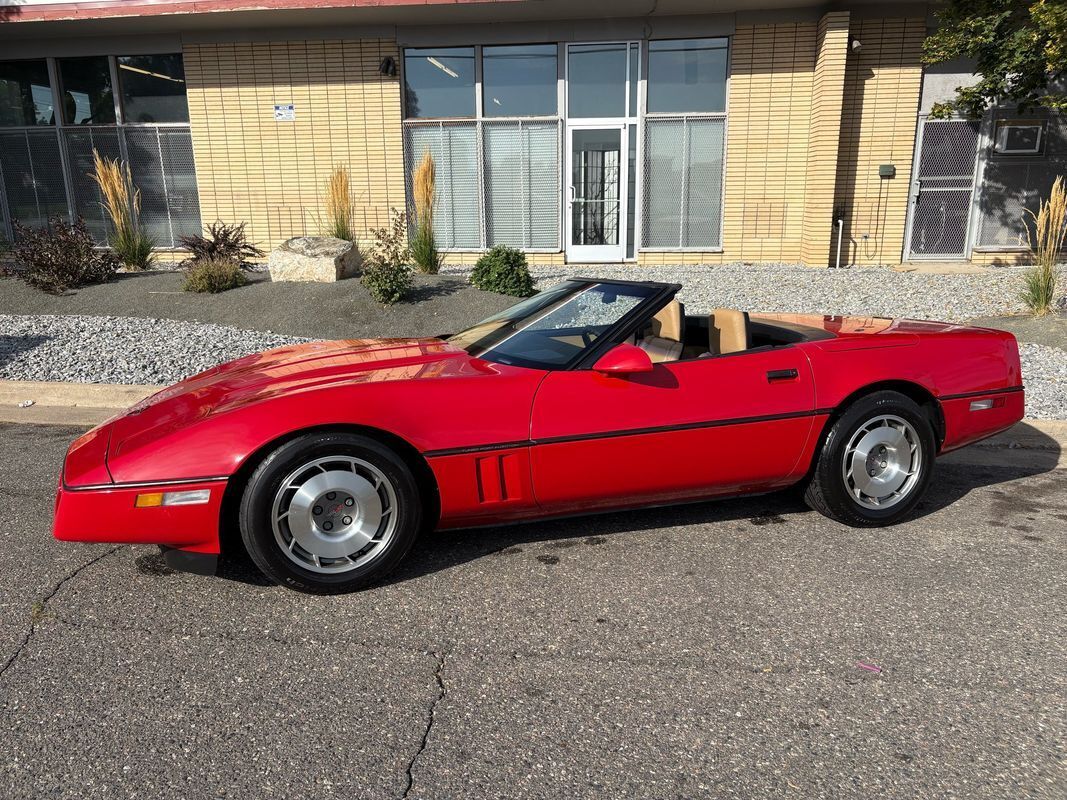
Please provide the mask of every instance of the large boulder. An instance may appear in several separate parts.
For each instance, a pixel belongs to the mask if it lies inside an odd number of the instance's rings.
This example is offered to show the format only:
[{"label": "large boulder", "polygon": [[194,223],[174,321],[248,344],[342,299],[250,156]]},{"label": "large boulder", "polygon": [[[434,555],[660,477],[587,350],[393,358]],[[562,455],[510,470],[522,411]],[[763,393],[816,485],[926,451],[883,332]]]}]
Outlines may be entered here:
[{"label": "large boulder", "polygon": [[288,240],[270,253],[268,264],[271,281],[332,282],[357,275],[360,268],[360,257],[358,249],[352,242],[332,237],[297,237]]}]

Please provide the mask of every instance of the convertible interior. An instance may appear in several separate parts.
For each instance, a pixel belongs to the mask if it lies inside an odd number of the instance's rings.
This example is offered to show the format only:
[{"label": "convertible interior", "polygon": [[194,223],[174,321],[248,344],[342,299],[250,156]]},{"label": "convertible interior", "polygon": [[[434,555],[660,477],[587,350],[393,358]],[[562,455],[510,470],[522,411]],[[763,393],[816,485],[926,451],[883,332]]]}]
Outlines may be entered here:
[{"label": "convertible interior", "polygon": [[717,308],[707,315],[686,315],[683,304],[675,299],[655,314],[646,327],[634,337],[633,342],[647,352],[654,363],[660,363],[724,355],[783,346],[822,337],[824,332],[802,326],[751,318],[748,312],[727,308]]}]

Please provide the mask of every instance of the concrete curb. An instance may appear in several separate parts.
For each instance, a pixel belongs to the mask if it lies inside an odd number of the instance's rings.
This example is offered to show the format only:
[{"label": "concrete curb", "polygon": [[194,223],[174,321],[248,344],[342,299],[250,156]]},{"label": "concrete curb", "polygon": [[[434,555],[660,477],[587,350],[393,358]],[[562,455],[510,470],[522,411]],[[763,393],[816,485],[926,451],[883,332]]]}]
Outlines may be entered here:
[{"label": "concrete curb", "polygon": [[[97,424],[163,388],[159,386],[112,384],[85,384],[61,382],[0,381],[0,422],[38,424],[90,426]],[[18,404],[32,400],[32,405],[20,408]]]},{"label": "concrete curb", "polygon": [[[57,382],[0,381],[0,423],[84,426],[96,425],[164,387],[158,386],[111,384],[85,384]],[[1013,462],[1025,457],[1024,452],[1042,451],[1061,468],[1067,467],[1067,421],[1027,419],[1007,431],[945,457],[951,460],[979,461],[992,464]],[[34,404],[20,409],[19,403],[32,399]]]}]

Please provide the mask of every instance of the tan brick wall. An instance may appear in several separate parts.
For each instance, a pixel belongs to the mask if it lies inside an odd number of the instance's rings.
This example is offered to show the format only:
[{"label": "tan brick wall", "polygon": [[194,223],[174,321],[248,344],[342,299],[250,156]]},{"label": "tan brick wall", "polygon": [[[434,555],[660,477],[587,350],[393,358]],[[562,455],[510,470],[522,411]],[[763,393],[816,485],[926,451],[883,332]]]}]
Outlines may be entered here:
[{"label": "tan brick wall", "polygon": [[[293,236],[320,233],[325,183],[336,164],[349,168],[356,211],[356,228],[360,231],[387,224],[390,207],[404,208],[405,198],[399,79],[378,74],[381,58],[399,55],[394,40],[364,39],[185,45],[184,53],[189,109],[202,219],[206,225],[216,219],[234,223],[247,222],[250,239],[266,251]],[[273,106],[295,103],[295,122],[275,122]]]},{"label": "tan brick wall", "polygon": [[820,20],[817,43],[817,58],[813,81],[801,252],[801,261],[812,266],[826,266],[830,263],[833,226],[833,213],[842,107],[848,51],[849,15],[848,11],[828,13]]},{"label": "tan brick wall", "polygon": [[[852,33],[862,44],[862,50],[849,56],[841,128],[835,199],[845,210],[844,242],[842,250],[841,264],[896,264],[902,257],[921,82],[920,50],[927,29],[924,18],[870,19],[852,21]],[[880,164],[895,164],[897,177],[891,179],[878,178]]]}]

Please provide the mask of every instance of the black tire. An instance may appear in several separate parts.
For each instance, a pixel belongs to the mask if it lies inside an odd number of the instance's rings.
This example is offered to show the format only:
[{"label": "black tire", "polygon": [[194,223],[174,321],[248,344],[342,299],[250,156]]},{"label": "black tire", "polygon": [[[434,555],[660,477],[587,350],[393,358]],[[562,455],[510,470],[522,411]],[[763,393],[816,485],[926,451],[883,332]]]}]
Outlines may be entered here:
[{"label": "black tire", "polygon": [[[266,456],[253,472],[244,490],[240,506],[239,525],[244,545],[254,563],[269,579],[295,590],[315,594],[340,594],[359,590],[379,582],[395,569],[410,551],[422,524],[423,506],[414,477],[407,463],[388,447],[369,437],[347,432],[318,432],[304,435],[283,444]],[[322,460],[332,469],[341,469],[330,465],[330,459],[355,459],[378,473],[383,482],[375,494],[387,496],[394,509],[390,514],[396,522],[381,521],[384,530],[389,530],[388,538],[381,534],[383,544],[370,543],[364,556],[358,556],[350,567],[340,559],[327,559],[321,564],[315,556],[295,545],[285,548],[278,538],[285,539],[286,526],[277,534],[274,525],[274,506],[283,482],[306,465]],[[332,573],[316,571],[311,564],[312,559],[318,565],[346,570]],[[339,505],[334,511],[338,514],[349,513]],[[296,556],[289,556],[284,552],[295,548]],[[386,494],[385,481],[390,485],[392,494]],[[357,509],[362,505],[353,498],[352,506]],[[309,473],[314,478],[314,468],[308,467]],[[363,480],[369,486],[373,477]],[[367,563],[356,563],[365,556]]]},{"label": "black tire", "polygon": [[[936,453],[936,440],[930,420],[921,408],[907,396],[894,391],[880,391],[863,397],[852,403],[830,427],[824,438],[812,475],[804,493],[804,499],[811,508],[832,519],[853,527],[876,527],[892,525],[907,516],[924,495],[929,482]],[[903,484],[901,497],[887,499],[888,507],[874,508],[864,504],[874,502],[868,497],[863,503],[854,493],[853,485],[846,475],[846,455],[852,439],[874,421],[886,416],[901,419],[909,425],[916,436],[919,456],[914,479]],[[871,468],[878,469],[880,464],[876,461]]]}]

